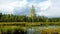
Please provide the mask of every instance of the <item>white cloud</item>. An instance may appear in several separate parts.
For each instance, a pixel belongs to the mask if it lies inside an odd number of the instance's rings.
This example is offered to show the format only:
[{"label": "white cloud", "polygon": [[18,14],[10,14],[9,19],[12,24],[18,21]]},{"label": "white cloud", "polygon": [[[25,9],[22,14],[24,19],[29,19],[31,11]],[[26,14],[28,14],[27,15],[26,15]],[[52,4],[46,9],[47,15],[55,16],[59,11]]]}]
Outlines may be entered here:
[{"label": "white cloud", "polygon": [[45,1],[38,4],[37,7],[39,7],[40,10],[36,13],[39,15],[49,15],[44,13],[47,13],[44,11],[48,10],[51,5],[51,2],[48,0],[49,1]]},{"label": "white cloud", "polygon": [[12,6],[5,4],[7,5],[0,5],[0,9],[1,11],[6,13],[7,12],[9,14],[13,13],[12,10],[13,12],[13,7],[10,7]]},{"label": "white cloud", "polygon": [[49,6],[50,8],[51,4],[49,1],[44,1],[46,2],[43,2],[39,4],[41,9],[41,10],[45,10],[48,9]]},{"label": "white cloud", "polygon": [[9,14],[13,14],[14,13],[14,9],[19,8],[25,7],[27,3],[27,1],[25,0],[21,1],[16,1],[9,3],[4,4],[0,4],[0,12]]},{"label": "white cloud", "polygon": [[50,17],[60,17],[60,0],[49,0],[51,4],[49,6],[49,2],[47,3],[45,4],[47,5],[43,4],[44,5],[40,8],[42,9],[41,12],[38,12],[39,15],[42,15]]}]

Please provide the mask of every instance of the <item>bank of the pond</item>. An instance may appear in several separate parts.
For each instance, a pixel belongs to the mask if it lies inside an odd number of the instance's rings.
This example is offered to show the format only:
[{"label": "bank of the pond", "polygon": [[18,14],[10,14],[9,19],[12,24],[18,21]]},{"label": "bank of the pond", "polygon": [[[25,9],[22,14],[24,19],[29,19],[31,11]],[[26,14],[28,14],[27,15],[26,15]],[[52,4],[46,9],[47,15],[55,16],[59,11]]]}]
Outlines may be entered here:
[{"label": "bank of the pond", "polygon": [[41,32],[46,32],[50,33],[56,31],[56,32],[60,32],[60,26],[45,26],[39,27],[41,26],[37,27],[29,27],[17,26],[7,26],[0,28],[0,33],[6,34],[10,33],[11,34],[26,34],[30,32],[32,33],[32,32],[36,34],[37,33],[41,33],[39,32],[43,33]]}]

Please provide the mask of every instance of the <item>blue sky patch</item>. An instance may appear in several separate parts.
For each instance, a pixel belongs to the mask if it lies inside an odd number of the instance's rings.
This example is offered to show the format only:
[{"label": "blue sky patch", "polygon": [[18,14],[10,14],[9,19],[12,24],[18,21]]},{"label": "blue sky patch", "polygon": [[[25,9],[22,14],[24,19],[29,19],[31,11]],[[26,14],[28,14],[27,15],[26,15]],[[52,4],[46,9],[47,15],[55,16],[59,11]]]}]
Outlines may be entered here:
[{"label": "blue sky patch", "polygon": [[38,3],[43,2],[48,0],[26,0],[29,2],[30,2]]}]

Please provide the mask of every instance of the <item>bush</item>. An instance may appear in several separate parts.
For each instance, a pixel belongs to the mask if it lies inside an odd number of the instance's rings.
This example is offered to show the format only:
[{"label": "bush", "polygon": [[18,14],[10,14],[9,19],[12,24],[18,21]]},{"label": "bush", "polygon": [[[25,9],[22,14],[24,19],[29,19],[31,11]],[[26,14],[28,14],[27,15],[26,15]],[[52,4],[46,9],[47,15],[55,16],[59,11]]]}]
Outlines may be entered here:
[{"label": "bush", "polygon": [[15,29],[14,34],[25,34],[23,30],[21,29]]}]

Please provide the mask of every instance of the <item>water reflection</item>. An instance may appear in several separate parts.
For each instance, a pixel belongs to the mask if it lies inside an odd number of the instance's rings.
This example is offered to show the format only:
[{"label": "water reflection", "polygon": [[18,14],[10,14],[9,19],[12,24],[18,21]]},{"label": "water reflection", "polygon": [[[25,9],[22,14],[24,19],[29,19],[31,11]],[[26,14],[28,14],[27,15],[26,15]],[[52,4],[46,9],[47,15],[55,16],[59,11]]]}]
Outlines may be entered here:
[{"label": "water reflection", "polygon": [[41,33],[37,30],[33,28],[28,28],[27,30],[27,34],[39,34]]},{"label": "water reflection", "polygon": [[[60,28],[60,26],[47,26],[47,27],[32,27],[32,28],[27,28],[27,34],[48,34],[48,33],[51,33],[51,34],[58,34],[58,30],[56,30],[56,32],[54,32],[54,30],[55,28]],[[52,28],[52,30],[50,30],[50,32],[48,30]],[[42,29],[45,29],[45,30]],[[47,30],[45,31],[45,30]],[[43,30],[43,31],[42,30]]]},{"label": "water reflection", "polygon": [[28,28],[27,30],[27,34],[32,34],[34,31],[34,29],[32,28]]}]

